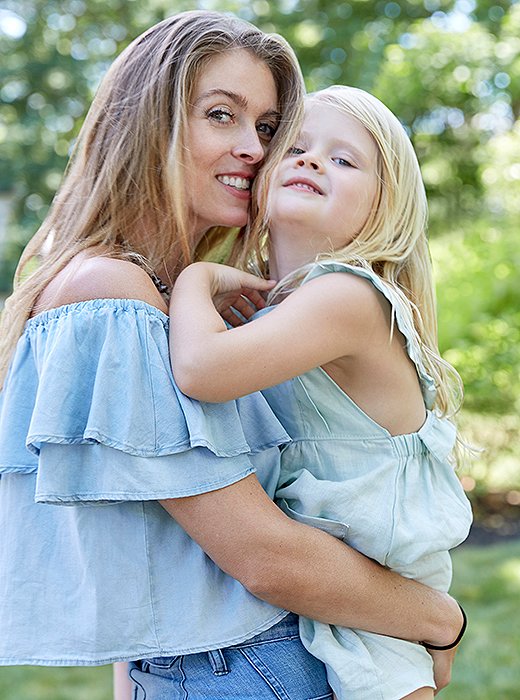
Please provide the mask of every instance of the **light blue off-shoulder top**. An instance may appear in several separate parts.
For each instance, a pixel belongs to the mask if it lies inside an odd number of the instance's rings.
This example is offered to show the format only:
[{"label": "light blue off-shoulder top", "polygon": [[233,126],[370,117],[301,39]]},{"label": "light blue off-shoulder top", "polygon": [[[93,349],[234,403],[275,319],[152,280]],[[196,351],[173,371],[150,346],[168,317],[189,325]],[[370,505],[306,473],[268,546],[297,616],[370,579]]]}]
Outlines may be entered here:
[{"label": "light blue off-shoulder top", "polygon": [[226,646],[246,639],[273,625],[287,613],[252,596],[236,581],[222,572],[157,503],[157,499],[191,496],[228,486],[254,472],[272,498],[279,475],[279,447],[289,438],[260,393],[222,404],[199,403],[183,395],[175,384],[170,367],[168,347],[168,316],[143,302],[123,299],[98,299],[55,308],[29,320],[18,343],[0,399],[0,664],[84,665],[194,652]]}]

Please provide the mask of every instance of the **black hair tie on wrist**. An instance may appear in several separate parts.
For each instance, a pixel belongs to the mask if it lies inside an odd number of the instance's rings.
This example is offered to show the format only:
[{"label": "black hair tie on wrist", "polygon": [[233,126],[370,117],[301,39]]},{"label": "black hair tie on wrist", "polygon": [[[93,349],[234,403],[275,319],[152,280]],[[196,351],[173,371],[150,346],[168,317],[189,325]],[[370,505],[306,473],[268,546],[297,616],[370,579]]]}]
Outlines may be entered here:
[{"label": "black hair tie on wrist", "polygon": [[463,623],[460,631],[457,637],[454,642],[445,646],[439,646],[430,644],[425,642],[420,642],[426,649],[438,651],[446,651],[452,649],[457,646],[460,642],[466,630],[467,624],[467,618],[462,606],[458,603],[460,609],[463,617]]}]

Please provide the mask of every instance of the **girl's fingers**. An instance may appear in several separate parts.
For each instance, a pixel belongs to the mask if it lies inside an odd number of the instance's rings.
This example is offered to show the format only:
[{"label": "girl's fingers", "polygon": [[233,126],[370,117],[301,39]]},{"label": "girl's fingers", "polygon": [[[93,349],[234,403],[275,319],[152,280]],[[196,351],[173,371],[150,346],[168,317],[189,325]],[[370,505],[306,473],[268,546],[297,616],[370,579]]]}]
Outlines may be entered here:
[{"label": "girl's fingers", "polygon": [[276,285],[276,280],[266,280],[257,276],[231,268],[222,268],[216,281],[219,288],[224,291],[241,287],[249,289],[255,289],[261,291],[268,291]]},{"label": "girl's fingers", "polygon": [[[276,283],[275,281],[259,279],[246,273],[238,273],[232,281],[230,275],[227,281],[228,284],[242,282],[244,277],[251,278],[257,286],[255,288],[242,286],[218,293],[213,296],[213,302],[217,311],[225,321],[234,327],[243,325],[244,320],[249,320],[254,314],[259,309],[265,308],[266,304],[262,293],[273,287]],[[225,280],[221,278],[220,285],[224,286]],[[232,272],[237,273],[236,269]]]}]

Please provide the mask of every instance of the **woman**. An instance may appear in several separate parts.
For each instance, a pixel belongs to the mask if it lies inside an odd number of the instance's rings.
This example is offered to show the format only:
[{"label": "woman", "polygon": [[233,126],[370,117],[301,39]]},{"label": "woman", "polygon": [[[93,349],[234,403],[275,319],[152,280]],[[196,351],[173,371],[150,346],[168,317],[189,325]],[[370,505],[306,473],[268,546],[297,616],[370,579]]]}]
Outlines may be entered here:
[{"label": "woman", "polygon": [[[452,642],[463,620],[453,599],[389,573],[323,532],[295,523],[278,510],[271,499],[278,475],[278,446],[288,438],[259,395],[226,404],[199,404],[182,396],[173,383],[167,355],[167,307],[162,292],[194,257],[197,247],[210,241],[215,226],[244,226],[247,221],[250,185],[267,152],[274,162],[292,140],[301,110],[302,81],[294,56],[282,39],[265,35],[247,23],[215,13],[193,12],[170,17],[138,38],[115,62],[102,84],[82,129],[71,165],[48,218],[25,251],[20,270],[37,254],[44,263],[20,284],[6,306],[2,324],[3,389],[0,422],[0,523],[3,535],[0,613],[0,664],[86,665],[138,659],[131,673],[151,698],[172,681],[170,665],[184,653],[201,665],[205,696],[273,697],[273,684],[290,683],[289,698],[329,697],[324,670],[299,644],[296,620],[284,608],[324,621],[440,644]],[[245,642],[261,661],[227,668],[218,649],[233,647],[235,657],[246,659]],[[149,674],[152,657],[157,660],[153,677]],[[450,664],[444,660],[446,683]]]}]

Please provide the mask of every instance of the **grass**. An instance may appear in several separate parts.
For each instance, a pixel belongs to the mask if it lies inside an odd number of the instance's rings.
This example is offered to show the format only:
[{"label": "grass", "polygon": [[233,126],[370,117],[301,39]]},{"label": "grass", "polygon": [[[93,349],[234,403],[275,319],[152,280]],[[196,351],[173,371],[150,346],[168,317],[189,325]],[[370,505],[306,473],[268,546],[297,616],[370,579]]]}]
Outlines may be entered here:
[{"label": "grass", "polygon": [[468,615],[469,627],[458,655],[451,685],[439,696],[444,700],[520,700],[520,627],[518,623],[518,608],[520,597],[520,539],[512,542],[485,547],[462,547],[454,553],[455,576],[452,592],[463,604]]},{"label": "grass", "polygon": [[0,697],[11,700],[112,700],[112,671],[110,666],[91,668],[65,668],[19,666],[0,668]]},{"label": "grass", "polygon": [[[520,539],[511,542],[485,547],[463,546],[453,553],[455,576],[452,592],[463,604],[469,617],[469,627],[458,655],[451,685],[438,696],[444,700],[520,700],[520,668],[518,660],[520,652],[520,627],[518,623],[518,602],[520,598]],[[90,668],[58,668],[12,667],[0,669],[0,697],[12,700],[112,700],[111,667]]]}]

